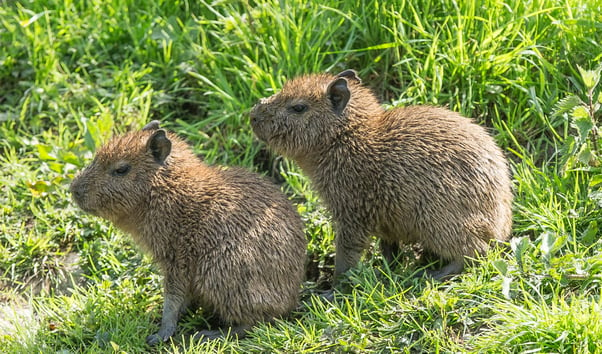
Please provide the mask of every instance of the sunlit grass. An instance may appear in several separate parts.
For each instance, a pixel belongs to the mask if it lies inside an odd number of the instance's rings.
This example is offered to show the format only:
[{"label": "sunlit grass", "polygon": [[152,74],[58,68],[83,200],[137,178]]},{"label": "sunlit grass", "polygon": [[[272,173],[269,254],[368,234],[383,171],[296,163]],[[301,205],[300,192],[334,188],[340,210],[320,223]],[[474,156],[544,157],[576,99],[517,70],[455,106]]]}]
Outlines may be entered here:
[{"label": "sunlit grass", "polygon": [[[244,166],[277,180],[304,218],[308,240],[308,279],[302,290],[302,306],[287,318],[259,326],[246,338],[190,344],[185,333],[205,323],[202,312],[183,318],[175,344],[167,343],[161,349],[178,353],[231,352],[473,352],[493,351],[596,352],[600,344],[600,275],[602,271],[601,212],[594,172],[584,169],[561,169],[563,140],[574,132],[568,117],[552,114],[556,103],[570,93],[583,91],[576,65],[594,69],[602,60],[601,1],[453,1],[425,2],[410,0],[344,2],[264,1],[78,1],[70,0],[0,1],[0,298],[18,310],[30,307],[35,316],[17,316],[10,331],[0,334],[2,352],[139,352],[148,350],[143,339],[158,328],[162,298],[159,274],[149,258],[141,254],[129,237],[98,218],[82,214],[72,203],[66,187],[77,171],[90,161],[96,148],[114,134],[139,128],[153,118],[185,137],[206,162]],[[337,72],[347,68],[357,69],[364,81],[388,105],[428,104],[447,106],[487,126],[511,160],[515,191],[514,241],[496,248],[455,280],[442,284],[411,277],[419,266],[411,256],[397,268],[389,269],[374,247],[329,303],[315,294],[329,285],[333,265],[334,235],[329,216],[307,178],[295,164],[275,156],[253,137],[248,121],[248,111],[258,99],[276,92],[287,79],[299,74],[323,71]]]}]

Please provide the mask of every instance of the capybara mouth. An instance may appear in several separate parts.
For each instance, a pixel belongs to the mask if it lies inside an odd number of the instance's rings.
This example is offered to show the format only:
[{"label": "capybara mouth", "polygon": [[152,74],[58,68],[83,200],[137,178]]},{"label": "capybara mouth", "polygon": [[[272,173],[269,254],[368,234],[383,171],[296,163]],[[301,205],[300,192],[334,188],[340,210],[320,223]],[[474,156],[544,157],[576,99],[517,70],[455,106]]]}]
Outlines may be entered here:
[{"label": "capybara mouth", "polygon": [[85,212],[93,215],[97,215],[97,210],[92,207],[86,203],[86,199],[84,193],[80,192],[82,191],[78,189],[73,189],[71,190],[72,194],[72,200],[78,207],[80,209]]},{"label": "capybara mouth", "polygon": [[85,204],[83,201],[79,200],[75,197],[74,196],[73,200],[80,209],[85,212],[93,215],[97,215],[97,210]]},{"label": "capybara mouth", "polygon": [[261,122],[252,122],[251,124],[253,132],[257,138],[261,140],[261,141],[268,142],[271,138],[266,134],[262,128],[262,126]]}]

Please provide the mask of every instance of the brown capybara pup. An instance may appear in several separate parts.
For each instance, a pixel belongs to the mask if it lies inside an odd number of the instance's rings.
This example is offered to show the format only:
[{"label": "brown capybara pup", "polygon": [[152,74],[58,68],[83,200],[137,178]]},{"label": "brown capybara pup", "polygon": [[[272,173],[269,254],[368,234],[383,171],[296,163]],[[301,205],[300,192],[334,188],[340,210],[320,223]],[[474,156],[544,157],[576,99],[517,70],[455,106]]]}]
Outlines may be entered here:
[{"label": "brown capybara pup", "polygon": [[465,258],[485,253],[491,240],[508,240],[512,223],[511,206],[513,197],[507,159],[486,130],[469,119],[447,109],[428,106],[414,106],[385,110],[369,89],[363,86],[354,70],[346,70],[337,75],[317,74],[298,77],[287,82],[279,93],[261,100],[251,111],[251,125],[256,135],[275,151],[297,162],[308,176],[332,215],[335,224],[336,240],[335,279],[359,261],[362,252],[369,244],[371,234],[380,238],[382,254],[390,261],[397,255],[399,242],[420,243],[424,249],[448,261],[447,265],[431,274],[434,278],[444,279],[463,270]]},{"label": "brown capybara pup", "polygon": [[75,178],[70,187],[74,199],[80,208],[87,212],[111,221],[114,225],[132,235],[134,241],[152,256],[164,275],[164,305],[161,326],[158,332],[148,337],[147,342],[152,345],[167,340],[175,333],[179,316],[191,305],[199,306],[213,314],[228,328],[198,332],[206,339],[216,338],[227,332],[241,336],[256,323],[285,315],[296,307],[301,284],[303,280],[307,245],[300,216],[278,187],[259,176],[243,169],[209,166],[197,158],[189,146],[175,135],[159,128],[158,122],[153,121],[141,130],[113,138],[98,151],[92,163]]}]

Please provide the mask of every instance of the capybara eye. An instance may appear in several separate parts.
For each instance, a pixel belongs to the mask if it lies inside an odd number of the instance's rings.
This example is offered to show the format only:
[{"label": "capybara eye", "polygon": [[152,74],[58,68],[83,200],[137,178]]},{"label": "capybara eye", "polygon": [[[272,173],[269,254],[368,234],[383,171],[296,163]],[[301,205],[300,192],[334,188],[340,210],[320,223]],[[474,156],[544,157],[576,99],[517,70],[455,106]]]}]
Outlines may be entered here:
[{"label": "capybara eye", "polygon": [[302,113],[306,111],[308,107],[307,105],[303,104],[297,104],[290,107],[290,108],[293,112],[298,113]]},{"label": "capybara eye", "polygon": [[125,164],[116,168],[112,171],[112,175],[115,176],[124,176],[130,171],[131,167],[129,164]]}]

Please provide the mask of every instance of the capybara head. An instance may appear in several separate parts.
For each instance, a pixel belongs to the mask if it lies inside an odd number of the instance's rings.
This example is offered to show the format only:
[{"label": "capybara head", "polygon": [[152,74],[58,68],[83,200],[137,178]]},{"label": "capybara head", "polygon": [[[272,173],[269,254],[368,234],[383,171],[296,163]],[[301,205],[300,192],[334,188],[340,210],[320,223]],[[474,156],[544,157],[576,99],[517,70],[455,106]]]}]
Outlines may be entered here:
[{"label": "capybara head", "polygon": [[117,223],[123,218],[135,214],[136,210],[146,204],[150,195],[151,180],[161,166],[170,163],[169,158],[172,144],[165,131],[159,128],[151,122],[140,131],[133,132],[114,138],[99,149],[92,163],[81,172],[73,181],[70,188],[74,200],[81,209],[92,214]]},{"label": "capybara head", "polygon": [[343,127],[347,125],[348,110],[355,109],[350,103],[355,95],[365,95],[372,96],[370,92],[361,86],[361,82],[354,70],[346,70],[335,76],[328,74],[319,74],[297,77],[287,82],[279,93],[261,100],[252,110],[250,114],[252,128],[257,137],[265,142],[279,153],[292,158],[301,157],[305,154],[318,152],[322,148],[328,148],[331,141],[343,131]]}]

